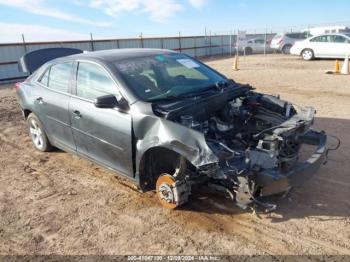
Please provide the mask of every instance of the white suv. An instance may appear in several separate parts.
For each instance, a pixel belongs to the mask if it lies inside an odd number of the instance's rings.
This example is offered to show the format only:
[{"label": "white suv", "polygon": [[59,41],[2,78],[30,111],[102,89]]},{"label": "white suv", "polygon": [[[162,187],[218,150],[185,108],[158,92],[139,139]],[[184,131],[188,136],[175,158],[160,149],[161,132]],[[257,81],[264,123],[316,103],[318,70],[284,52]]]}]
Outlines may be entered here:
[{"label": "white suv", "polygon": [[308,37],[308,33],[306,32],[302,32],[300,33],[280,33],[275,35],[271,42],[271,43],[270,47],[275,50],[284,54],[290,54],[290,50],[292,46],[293,46],[295,42],[304,40]]}]

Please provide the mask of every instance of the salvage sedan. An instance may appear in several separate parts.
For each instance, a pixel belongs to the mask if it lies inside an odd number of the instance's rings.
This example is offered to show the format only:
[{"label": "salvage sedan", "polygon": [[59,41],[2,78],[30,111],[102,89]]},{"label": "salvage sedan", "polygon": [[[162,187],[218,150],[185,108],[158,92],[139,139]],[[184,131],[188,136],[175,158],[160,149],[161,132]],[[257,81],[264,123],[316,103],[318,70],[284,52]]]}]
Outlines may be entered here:
[{"label": "salvage sedan", "polygon": [[[144,49],[123,49],[84,53],[76,52],[57,52],[56,58],[47,50],[34,51],[35,55],[29,53],[21,60],[22,68],[35,70],[27,80],[16,85],[18,101],[28,125],[29,133],[35,148],[41,151],[50,151],[54,147],[77,154],[112,170],[132,180],[142,191],[155,190],[163,207],[172,209],[182,205],[190,199],[192,187],[199,185],[227,194],[239,207],[246,208],[252,205],[261,205],[267,208],[275,207],[265,202],[263,197],[288,192],[292,187],[301,185],[314,174],[326,158],[326,133],[310,130],[316,110],[311,107],[299,108],[274,96],[258,93],[250,86],[236,83],[197,60],[186,55],[168,50]],[[314,146],[313,150],[307,158],[301,158],[303,145]]]}]

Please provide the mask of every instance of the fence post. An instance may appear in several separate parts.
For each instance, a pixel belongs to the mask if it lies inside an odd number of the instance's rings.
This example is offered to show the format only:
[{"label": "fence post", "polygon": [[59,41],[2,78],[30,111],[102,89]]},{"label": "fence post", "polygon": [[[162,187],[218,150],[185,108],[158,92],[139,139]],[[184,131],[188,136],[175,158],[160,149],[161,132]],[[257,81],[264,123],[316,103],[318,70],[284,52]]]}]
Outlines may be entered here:
[{"label": "fence post", "polygon": [[211,30],[209,33],[209,55],[211,58],[212,54],[212,50],[211,35]]},{"label": "fence post", "polygon": [[182,52],[181,39],[181,32],[179,32],[179,39],[178,37],[179,43],[179,52],[181,53]]},{"label": "fence post", "polygon": [[204,39],[205,51],[205,56],[208,56],[207,47],[206,48],[208,40],[207,35],[207,30],[205,26],[205,35]]},{"label": "fence post", "polygon": [[27,53],[27,48],[24,36],[23,32],[21,35],[22,36],[22,40],[24,49],[24,52]]},{"label": "fence post", "polygon": [[230,32],[230,56],[232,56],[232,29]]},{"label": "fence post", "polygon": [[266,51],[267,37],[267,27],[265,31],[264,44],[264,54],[266,57]]},{"label": "fence post", "polygon": [[224,56],[224,38],[222,34],[221,37],[221,46],[222,52],[222,56]]},{"label": "fence post", "polygon": [[194,57],[197,57],[197,38],[195,35],[194,40]]},{"label": "fence post", "polygon": [[91,51],[94,51],[94,45],[92,33],[90,33],[91,47]]},{"label": "fence post", "polygon": [[119,39],[116,39],[117,49],[120,49]]},{"label": "fence post", "polygon": [[143,33],[141,32],[140,36],[141,44],[141,48],[144,48],[143,37]]},{"label": "fence post", "polygon": [[162,38],[160,38],[161,44],[161,49],[164,49],[164,39]]}]

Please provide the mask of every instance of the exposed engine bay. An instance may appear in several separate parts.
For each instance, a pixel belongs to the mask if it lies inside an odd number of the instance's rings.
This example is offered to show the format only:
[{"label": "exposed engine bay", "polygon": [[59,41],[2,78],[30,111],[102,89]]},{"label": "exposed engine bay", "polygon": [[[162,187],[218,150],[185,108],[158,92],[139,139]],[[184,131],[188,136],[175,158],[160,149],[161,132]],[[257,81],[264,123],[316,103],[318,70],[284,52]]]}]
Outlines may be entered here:
[{"label": "exposed engine bay", "polygon": [[[290,183],[290,177],[298,166],[301,145],[305,143],[314,145],[318,144],[317,137],[320,133],[310,130],[314,117],[315,111],[312,107],[302,108],[297,108],[290,103],[282,100],[275,96],[267,95],[250,91],[231,97],[221,97],[217,99],[212,99],[200,106],[183,107],[179,110],[167,110],[166,118],[188,128],[195,130],[204,135],[207,145],[218,158],[218,163],[199,166],[194,169],[185,171],[187,183],[181,183],[181,187],[175,188],[175,192],[181,192],[181,194],[172,197],[182,203],[187,201],[191,185],[204,180],[209,187],[218,191],[228,193],[238,206],[245,209],[252,203],[263,205],[267,209],[275,209],[274,205],[263,203],[259,200],[260,197],[285,192],[291,189],[294,184]],[[322,133],[322,138],[326,141],[326,136]],[[169,190],[166,195],[172,195]],[[207,179],[202,179],[204,174]]]}]

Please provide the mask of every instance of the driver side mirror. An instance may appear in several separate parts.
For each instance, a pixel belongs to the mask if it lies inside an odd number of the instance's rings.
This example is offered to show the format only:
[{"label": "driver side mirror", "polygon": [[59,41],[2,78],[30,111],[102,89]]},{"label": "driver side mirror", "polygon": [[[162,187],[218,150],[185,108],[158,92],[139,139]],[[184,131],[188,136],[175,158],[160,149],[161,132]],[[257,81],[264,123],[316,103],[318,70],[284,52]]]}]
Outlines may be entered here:
[{"label": "driver side mirror", "polygon": [[100,108],[114,108],[116,107],[124,111],[128,110],[129,108],[128,102],[122,97],[120,100],[116,100],[118,99],[113,95],[106,95],[98,97],[97,97],[94,102],[95,107]]}]

